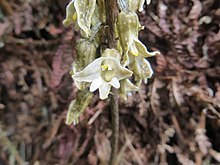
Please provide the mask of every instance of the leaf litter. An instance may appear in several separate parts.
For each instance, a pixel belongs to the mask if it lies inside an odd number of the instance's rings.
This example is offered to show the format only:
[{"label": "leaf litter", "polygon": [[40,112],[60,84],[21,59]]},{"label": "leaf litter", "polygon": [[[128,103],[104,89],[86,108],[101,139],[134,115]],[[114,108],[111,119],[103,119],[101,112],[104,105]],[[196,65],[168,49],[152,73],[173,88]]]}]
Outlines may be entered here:
[{"label": "leaf litter", "polygon": [[[139,13],[141,22],[146,28],[140,32],[140,39],[153,50],[159,50],[162,54],[150,59],[154,67],[154,77],[136,93],[125,102],[120,101],[120,151],[119,157],[121,165],[138,164],[180,164],[185,165],[220,164],[220,158],[220,116],[220,80],[220,32],[219,28],[220,4],[219,0],[192,0],[186,1],[156,0],[146,7],[143,12]],[[63,28],[62,22],[68,1],[55,0],[43,1],[39,0],[31,1],[20,0],[16,1],[0,0],[0,57],[0,163],[5,164],[22,164],[27,163],[37,165],[59,164],[63,165],[71,163],[79,165],[92,164],[107,164],[109,153],[111,149],[109,145],[111,132],[109,105],[99,100],[97,95],[80,119],[80,124],[76,126],[65,126],[65,116],[69,104],[76,96],[76,88],[71,79],[69,72],[72,63],[76,56],[74,45],[79,35],[70,28]]]}]

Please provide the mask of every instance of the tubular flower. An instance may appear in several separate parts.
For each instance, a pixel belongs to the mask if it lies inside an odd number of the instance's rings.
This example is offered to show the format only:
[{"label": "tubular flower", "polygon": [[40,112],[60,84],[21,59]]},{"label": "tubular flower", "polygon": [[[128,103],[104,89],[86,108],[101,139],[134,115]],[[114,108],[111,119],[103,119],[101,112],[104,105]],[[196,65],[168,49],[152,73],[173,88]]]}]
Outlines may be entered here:
[{"label": "tubular flower", "polygon": [[131,92],[138,91],[139,87],[135,85],[128,79],[123,79],[125,80],[120,81],[120,85],[121,85],[119,93],[121,97],[125,100],[127,100],[127,96],[132,94],[131,93]]},{"label": "tubular flower", "polygon": [[112,85],[115,88],[120,88],[120,84],[119,81],[126,78],[130,77],[132,74],[132,72],[125,68],[121,66],[121,65],[118,59],[114,57],[106,56],[109,53],[113,52],[117,52],[117,51],[113,49],[106,49],[104,53],[104,57],[101,57],[95,60],[86,67],[86,68],[79,72],[75,73],[72,77],[75,81],[82,82],[91,82],[90,88],[90,92],[94,92],[95,90],[99,89],[100,100],[101,99],[106,99],[108,96]]},{"label": "tubular flower", "polygon": [[118,14],[117,28],[120,42],[120,44],[122,48],[124,54],[122,58],[123,58],[123,64],[126,65],[129,63],[129,55],[146,57],[150,57],[155,55],[159,52],[149,52],[145,46],[138,38],[138,33],[141,28],[138,18],[137,14],[134,12],[130,11],[126,11]]},{"label": "tubular flower", "polygon": [[92,17],[94,13],[96,5],[96,0],[72,0],[67,7],[66,11],[67,15],[65,20],[63,22],[64,25],[67,26],[71,24],[74,24],[77,20],[77,23],[80,29],[82,29],[85,34],[86,37],[88,37],[91,35],[91,31]]},{"label": "tubular flower", "polygon": [[145,59],[139,56],[135,57],[130,57],[131,61],[129,65],[129,69],[133,71],[134,75],[134,80],[136,81],[136,85],[140,86],[140,85],[143,79],[145,84],[146,84],[148,79],[152,77],[153,71],[149,62]]}]

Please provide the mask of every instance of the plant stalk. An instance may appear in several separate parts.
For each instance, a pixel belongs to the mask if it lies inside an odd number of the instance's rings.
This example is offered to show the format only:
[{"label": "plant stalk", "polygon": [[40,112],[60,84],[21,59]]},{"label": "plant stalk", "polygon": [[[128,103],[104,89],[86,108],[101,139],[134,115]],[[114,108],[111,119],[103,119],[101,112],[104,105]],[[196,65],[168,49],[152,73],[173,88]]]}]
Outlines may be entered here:
[{"label": "plant stalk", "polygon": [[[111,153],[109,164],[110,165],[116,165],[117,161],[118,147],[119,129],[119,113],[118,98],[118,94],[117,89],[113,89],[113,93],[111,97],[111,118],[112,126]],[[106,13],[107,23],[107,33],[108,47],[111,48],[115,48],[116,46],[116,42],[114,33],[115,31],[114,27],[115,29],[116,20],[118,12],[117,4],[116,0],[105,0]]]},{"label": "plant stalk", "polygon": [[116,89],[113,90],[113,95],[111,97],[111,117],[112,127],[112,131],[111,148],[111,155],[109,165],[116,165],[117,161],[118,150],[118,146],[119,130],[119,113],[118,98],[118,94]]}]

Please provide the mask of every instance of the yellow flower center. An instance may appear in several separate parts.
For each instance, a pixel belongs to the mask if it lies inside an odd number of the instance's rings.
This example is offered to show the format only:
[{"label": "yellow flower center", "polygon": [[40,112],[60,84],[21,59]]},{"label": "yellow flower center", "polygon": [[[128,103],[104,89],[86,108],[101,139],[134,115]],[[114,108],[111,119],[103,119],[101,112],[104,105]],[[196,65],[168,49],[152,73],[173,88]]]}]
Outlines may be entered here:
[{"label": "yellow flower center", "polygon": [[72,18],[75,22],[77,20],[77,16],[76,12],[75,12],[72,17]]},{"label": "yellow flower center", "polygon": [[101,67],[102,71],[110,69],[109,68],[109,66],[107,65],[101,65]]}]

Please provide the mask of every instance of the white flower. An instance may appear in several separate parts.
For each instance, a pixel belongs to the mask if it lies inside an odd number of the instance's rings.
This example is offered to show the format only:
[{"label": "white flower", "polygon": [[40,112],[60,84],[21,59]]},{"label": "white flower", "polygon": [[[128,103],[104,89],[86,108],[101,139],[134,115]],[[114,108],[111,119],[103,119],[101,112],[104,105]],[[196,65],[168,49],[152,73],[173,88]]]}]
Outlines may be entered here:
[{"label": "white flower", "polygon": [[140,56],[131,56],[130,59],[131,61],[129,65],[129,69],[133,71],[134,72],[135,82],[136,80],[136,85],[138,85],[138,87],[141,83],[143,79],[145,84],[146,84],[148,79],[153,75],[153,71],[149,62],[144,58]]},{"label": "white flower", "polygon": [[100,97],[100,99],[105,99],[107,98],[110,91],[111,87],[112,86],[117,89],[120,88],[120,84],[118,79],[115,77],[114,76],[110,82],[106,82],[100,75],[100,77],[92,81],[90,88],[90,92],[94,92],[95,90],[99,89]]},{"label": "white flower", "polygon": [[121,85],[119,94],[120,94],[121,97],[125,100],[127,100],[127,96],[131,96],[132,94],[132,92],[137,91],[138,91],[139,87],[135,85],[128,79],[125,79],[121,81],[120,84]]},{"label": "white flower", "polygon": [[156,52],[149,52],[145,46],[138,38],[138,34],[139,30],[143,28],[140,24],[136,13],[132,11],[126,11],[118,14],[117,27],[119,38],[120,44],[123,51],[122,61],[123,65],[128,65],[130,61],[129,56],[141,56],[144,58],[153,56],[159,53],[160,52],[154,51]]},{"label": "white flower", "polygon": [[[74,81],[81,82],[91,82],[90,88],[90,92],[94,92],[95,90],[99,89],[100,100],[101,99],[106,99],[110,93],[111,87],[112,86],[117,89],[121,87],[119,81],[126,78],[130,77],[133,73],[127,69],[126,68],[121,66],[120,62],[117,58],[113,57],[105,56],[106,57],[101,57],[95,60],[86,67],[86,68],[79,72],[75,73],[72,77]],[[103,54],[113,53],[111,49],[106,49],[104,53]],[[116,51],[115,49],[114,52]]]},{"label": "white flower", "polygon": [[72,0],[68,5],[66,9],[66,17],[64,21],[63,22],[64,25],[67,26],[73,24],[75,24],[76,25],[75,30],[78,30],[78,25],[83,32],[84,32],[86,37],[87,37],[91,35],[91,30],[92,18],[95,12],[96,0]]}]

